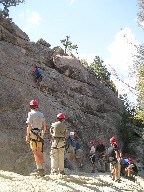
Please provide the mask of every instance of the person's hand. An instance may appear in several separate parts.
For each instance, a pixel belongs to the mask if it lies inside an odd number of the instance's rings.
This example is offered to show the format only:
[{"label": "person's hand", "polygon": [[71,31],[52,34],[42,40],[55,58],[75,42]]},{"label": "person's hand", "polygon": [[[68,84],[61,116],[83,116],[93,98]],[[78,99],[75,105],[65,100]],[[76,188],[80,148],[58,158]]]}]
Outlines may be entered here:
[{"label": "person's hand", "polygon": [[116,159],[119,161],[117,162],[121,162],[121,159],[120,158]]},{"label": "person's hand", "polygon": [[44,137],[44,133],[42,133],[41,136],[42,140]]}]

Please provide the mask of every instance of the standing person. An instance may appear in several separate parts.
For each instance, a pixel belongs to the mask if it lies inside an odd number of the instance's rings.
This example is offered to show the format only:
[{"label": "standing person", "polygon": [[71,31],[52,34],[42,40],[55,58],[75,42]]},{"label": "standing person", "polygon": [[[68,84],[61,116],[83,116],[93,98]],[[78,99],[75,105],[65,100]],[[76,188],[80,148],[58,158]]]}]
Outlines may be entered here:
[{"label": "standing person", "polygon": [[95,155],[95,151],[94,140],[92,140],[90,141],[91,149],[90,147],[89,157],[91,162],[92,168],[92,173],[95,173],[96,164],[95,160],[96,162]]},{"label": "standing person", "polygon": [[43,138],[46,130],[46,122],[43,113],[42,114],[39,110],[38,112],[38,104],[37,100],[34,100],[30,101],[30,107],[31,111],[28,113],[28,117],[26,122],[27,124],[26,141],[26,142],[30,144],[30,147],[33,153],[37,168],[36,172],[32,174],[40,175],[43,176],[44,174],[44,164],[43,147],[44,142]]},{"label": "standing person", "polygon": [[75,155],[76,161],[77,159],[79,166],[78,164],[79,168],[82,168],[84,165],[83,161],[84,157],[83,150],[82,151],[81,146],[77,136],[75,136],[76,144]]},{"label": "standing person", "polygon": [[76,142],[75,137],[75,133],[74,132],[70,132],[70,134],[66,142],[66,150],[68,151],[69,155],[70,162],[71,160],[72,162],[75,158]]},{"label": "standing person", "polygon": [[120,153],[119,151],[117,142],[115,138],[113,136],[110,140],[111,147],[108,148],[108,152],[109,160],[111,169],[112,177],[113,175],[113,180],[118,181],[116,182],[120,182]]},{"label": "standing person", "polygon": [[59,113],[57,116],[57,120],[54,124],[53,122],[50,129],[50,133],[52,137],[51,148],[50,157],[51,155],[51,174],[57,174],[59,173],[64,175],[64,159],[65,141],[66,127],[64,123],[64,121],[65,117],[63,113]]},{"label": "standing person", "polygon": [[98,145],[96,147],[96,151],[98,154],[98,163],[99,167],[98,165],[99,169],[98,167],[98,172],[103,172],[104,174],[105,170],[105,160],[104,159],[106,151],[105,145],[104,145],[102,140],[100,138],[98,141]]}]

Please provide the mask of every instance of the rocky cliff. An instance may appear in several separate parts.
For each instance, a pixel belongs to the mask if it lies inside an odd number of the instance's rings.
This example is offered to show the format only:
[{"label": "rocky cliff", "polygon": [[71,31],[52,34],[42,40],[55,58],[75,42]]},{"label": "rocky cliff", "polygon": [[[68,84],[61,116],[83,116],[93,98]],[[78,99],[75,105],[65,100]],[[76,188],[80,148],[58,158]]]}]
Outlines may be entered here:
[{"label": "rocky cliff", "polygon": [[[119,132],[119,127],[123,110],[123,104],[121,101],[110,88],[98,80],[95,75],[91,73],[81,64],[79,60],[71,56],[65,56],[62,49],[60,47],[50,48],[50,44],[41,39],[37,43],[31,42],[27,34],[26,34],[13,23],[11,23],[7,20],[0,18],[0,64],[1,68],[0,73],[0,92],[1,96],[0,105],[0,128],[1,132],[0,137],[0,169],[18,172],[16,173],[27,174],[34,168],[34,164],[32,155],[25,141],[26,123],[27,114],[29,111],[29,101],[33,99],[37,99],[39,103],[39,107],[46,117],[47,125],[47,131],[45,137],[45,156],[49,158],[49,149],[50,145],[49,140],[49,130],[50,124],[56,120],[57,113],[62,112],[65,114],[68,131],[75,130],[82,143],[85,152],[87,151],[90,138],[96,141],[98,138],[102,138],[107,146],[109,145],[109,138],[114,135],[118,138],[120,143],[122,144]],[[46,70],[42,70],[43,80],[47,89],[39,90],[34,81],[32,75],[32,66],[34,63],[42,67]]]}]

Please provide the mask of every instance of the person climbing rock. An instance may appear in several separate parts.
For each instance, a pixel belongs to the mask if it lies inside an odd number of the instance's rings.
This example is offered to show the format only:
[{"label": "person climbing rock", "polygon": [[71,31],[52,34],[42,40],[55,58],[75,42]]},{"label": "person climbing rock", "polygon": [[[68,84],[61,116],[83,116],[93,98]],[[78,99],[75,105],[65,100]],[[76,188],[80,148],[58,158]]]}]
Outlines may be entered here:
[{"label": "person climbing rock", "polygon": [[50,129],[50,133],[52,137],[51,144],[51,150],[50,154],[51,162],[51,174],[60,174],[58,173],[65,175],[64,168],[64,156],[65,146],[65,142],[66,126],[64,122],[65,118],[64,114],[63,113],[59,113],[57,116],[57,121],[51,125]]},{"label": "person climbing rock", "polygon": [[30,144],[30,147],[33,153],[37,168],[35,172],[31,174],[43,176],[44,174],[44,161],[43,150],[44,140],[43,140],[46,129],[46,122],[43,113],[42,114],[39,110],[38,112],[38,104],[37,100],[32,100],[29,105],[31,110],[28,114],[27,121],[26,120],[27,125],[26,138],[26,142]]},{"label": "person climbing rock", "polygon": [[37,84],[38,83],[42,81],[42,75],[40,70],[40,66],[39,68],[35,63],[33,66],[33,72],[34,80]]}]

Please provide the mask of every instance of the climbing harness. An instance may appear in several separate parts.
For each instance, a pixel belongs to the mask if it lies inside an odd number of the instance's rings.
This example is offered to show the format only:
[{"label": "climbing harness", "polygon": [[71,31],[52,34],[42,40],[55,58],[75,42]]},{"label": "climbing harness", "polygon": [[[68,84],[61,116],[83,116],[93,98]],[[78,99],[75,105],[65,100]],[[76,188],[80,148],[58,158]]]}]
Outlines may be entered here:
[{"label": "climbing harness", "polygon": [[32,130],[31,128],[31,133],[37,137],[36,139],[30,138],[30,140],[36,143],[36,147],[38,142],[42,142],[42,153],[43,151],[44,140],[43,140],[40,135],[41,133],[40,132],[41,130],[37,128],[33,128]]}]

